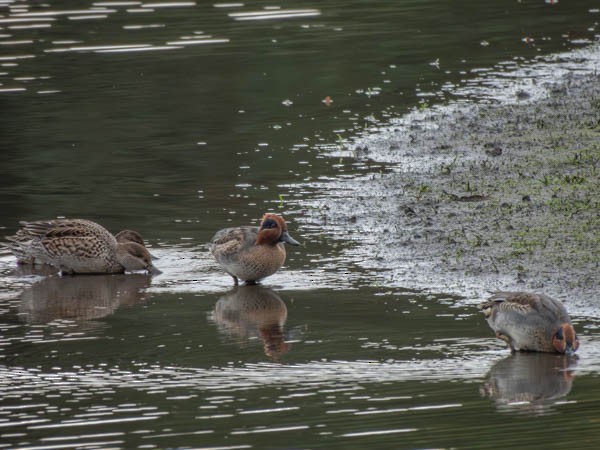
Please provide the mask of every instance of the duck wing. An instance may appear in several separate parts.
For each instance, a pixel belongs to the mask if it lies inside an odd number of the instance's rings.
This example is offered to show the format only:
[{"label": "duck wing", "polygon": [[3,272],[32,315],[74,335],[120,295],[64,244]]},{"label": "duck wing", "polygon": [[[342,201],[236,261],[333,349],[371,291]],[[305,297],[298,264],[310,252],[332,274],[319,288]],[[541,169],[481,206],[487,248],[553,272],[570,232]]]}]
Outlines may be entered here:
[{"label": "duck wing", "polygon": [[538,315],[542,318],[554,321],[570,322],[568,314],[563,304],[557,300],[543,294],[539,294],[522,292],[495,292],[486,302],[482,303],[479,307],[487,317],[495,318],[499,314],[506,314],[512,317]]},{"label": "duck wing", "polygon": [[60,219],[56,220],[41,221],[25,222],[20,222],[22,227],[16,234],[26,235],[32,237],[44,238],[67,237],[80,237],[95,236],[102,239],[107,239],[111,234],[102,226],[92,221],[81,219]]},{"label": "duck wing", "polygon": [[76,255],[83,257],[92,257],[98,253],[116,248],[116,240],[108,230],[94,222],[82,219],[60,219],[44,221],[20,222],[22,228],[18,230],[16,235],[7,239],[21,247],[21,250],[29,253],[33,256],[42,258],[47,255],[57,256]]},{"label": "duck wing", "polygon": [[258,233],[258,227],[246,226],[236,227],[223,229],[217,232],[212,238],[209,246],[212,253],[218,261],[227,261],[236,260],[239,254],[252,247],[256,244]]}]

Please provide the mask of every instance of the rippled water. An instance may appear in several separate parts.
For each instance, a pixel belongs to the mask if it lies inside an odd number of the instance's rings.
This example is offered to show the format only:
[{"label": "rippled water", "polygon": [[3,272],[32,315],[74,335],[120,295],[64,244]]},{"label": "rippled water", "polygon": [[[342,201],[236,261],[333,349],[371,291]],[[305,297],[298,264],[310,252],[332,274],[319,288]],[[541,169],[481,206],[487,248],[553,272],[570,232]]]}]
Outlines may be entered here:
[{"label": "rippled water", "polygon": [[[328,289],[280,291],[265,287],[249,286],[214,294],[131,294],[148,280],[131,276],[116,276],[111,284],[122,294],[107,295],[95,286],[106,277],[62,278],[61,296],[35,287],[23,293],[21,300],[8,303],[2,326],[3,342],[0,389],[3,401],[0,407],[3,439],[17,446],[104,447],[231,447],[246,446],[280,448],[300,443],[305,447],[423,446],[472,447],[475,442],[495,448],[497,443],[553,446],[543,439],[548,427],[560,429],[561,439],[577,439],[581,429],[598,437],[584,422],[594,422],[598,405],[589,397],[596,383],[596,338],[585,333],[579,358],[571,360],[563,356],[526,354],[512,356],[490,337],[485,325],[471,308],[457,304],[453,298],[365,288],[339,291],[334,297]],[[86,289],[99,293],[95,298],[80,296]],[[513,429],[509,437],[502,430]]]},{"label": "rippled water", "polygon": [[[163,273],[153,278],[141,275],[58,277],[54,272],[16,268],[12,256],[0,254],[0,448],[548,448],[596,448],[598,439],[598,316],[591,307],[573,314],[583,344],[575,360],[553,355],[511,355],[493,336],[470,299],[442,292],[426,293],[397,286],[385,265],[365,265],[368,233],[341,240],[319,210],[325,193],[335,188],[336,203],[357,192],[344,180],[369,179],[390,169],[391,155],[372,153],[366,162],[344,145],[372,140],[390,124],[409,127],[426,106],[498,100],[509,101],[522,91],[534,98],[537,80],[563,71],[594,70],[576,50],[597,39],[600,12],[595,1],[565,2],[390,2],[361,0],[322,2],[159,2],[117,1],[35,2],[0,0],[0,230],[9,235],[20,221],[63,216],[93,218],[111,229],[134,228],[143,233]],[[216,229],[232,224],[255,223],[266,209],[284,213],[302,248],[289,249],[287,267],[258,287],[234,287],[209,256],[206,244]]]}]

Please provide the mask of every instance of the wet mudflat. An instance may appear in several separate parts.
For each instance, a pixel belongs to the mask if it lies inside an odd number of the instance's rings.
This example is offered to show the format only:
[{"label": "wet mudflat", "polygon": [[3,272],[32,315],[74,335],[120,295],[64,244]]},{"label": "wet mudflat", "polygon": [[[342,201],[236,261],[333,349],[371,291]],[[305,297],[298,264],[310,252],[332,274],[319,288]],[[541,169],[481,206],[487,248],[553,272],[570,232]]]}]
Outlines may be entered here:
[{"label": "wet mudflat", "polygon": [[[597,74],[570,74],[562,78],[538,79],[537,87],[528,91],[539,98],[532,101],[519,100],[514,103],[457,105],[415,113],[410,124],[394,123],[375,134],[366,134],[347,144],[345,152],[357,154],[365,167],[371,159],[387,161],[387,173],[367,173],[355,178],[340,176],[320,182],[320,191],[306,202],[308,215],[302,219],[315,226],[326,221],[332,238],[342,240],[361,239],[361,244],[343,251],[371,273],[384,274],[387,283],[420,289],[437,289],[477,298],[492,290],[539,290],[562,297],[572,309],[581,313],[594,315],[599,291],[600,182],[600,79]],[[591,54],[593,65],[599,62],[600,52],[596,46]],[[490,94],[504,95],[501,90],[489,89]]]},{"label": "wet mudflat", "polygon": [[[468,1],[451,6],[439,1],[380,5],[358,0],[324,5],[305,0],[292,7],[265,2],[208,4],[189,2],[79,2],[75,10],[54,2],[41,6],[13,1],[0,5],[0,115],[3,159],[0,169],[0,232],[11,235],[21,220],[82,217],[98,221],[113,232],[127,227],[141,231],[163,274],[58,277],[55,270],[17,268],[11,255],[0,254],[0,448],[565,448],[597,448],[600,350],[598,342],[597,250],[598,55],[596,2],[496,2],[492,6]],[[510,354],[494,336],[475,306],[490,288],[542,289],[566,302],[582,344],[577,356]],[[206,244],[219,227],[256,223],[266,210],[285,214],[291,232],[304,246],[289,249],[286,267],[259,286],[233,288],[231,280],[212,260]],[[536,226],[517,235],[529,216]],[[560,220],[537,226],[556,212]]]}]

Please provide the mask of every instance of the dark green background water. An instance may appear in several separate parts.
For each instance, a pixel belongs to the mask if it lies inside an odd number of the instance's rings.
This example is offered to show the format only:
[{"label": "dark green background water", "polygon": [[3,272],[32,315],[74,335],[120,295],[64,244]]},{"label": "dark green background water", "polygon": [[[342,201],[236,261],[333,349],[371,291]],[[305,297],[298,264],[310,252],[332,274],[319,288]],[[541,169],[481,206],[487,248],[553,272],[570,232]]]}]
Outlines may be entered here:
[{"label": "dark green background water", "polygon": [[[429,295],[385,287],[385,276],[365,272],[338,251],[361,242],[330,243],[320,226],[303,219],[313,194],[328,177],[386,171],[386,166],[330,156],[340,143],[416,108],[450,102],[483,71],[514,68],[546,55],[578,49],[596,38],[600,18],[595,1],[549,3],[542,1],[351,1],[250,2],[226,6],[205,2],[156,5],[133,2],[2,2],[0,9],[0,225],[5,235],[13,232],[20,221],[64,216],[94,219],[113,231],[128,227],[141,231],[165,273],[151,280],[143,276],[61,278],[17,271],[11,256],[0,256],[0,448],[438,448],[597,448],[600,427],[598,378],[597,317],[574,316],[583,343],[578,362],[549,355],[507,355],[470,302],[444,293]],[[302,248],[290,250],[286,268],[265,282],[265,290],[230,292],[230,280],[211,260],[204,245],[219,227],[256,222],[267,209],[283,213]],[[297,12],[288,17],[235,16],[276,6]],[[260,309],[244,309],[240,296],[251,297]]]}]

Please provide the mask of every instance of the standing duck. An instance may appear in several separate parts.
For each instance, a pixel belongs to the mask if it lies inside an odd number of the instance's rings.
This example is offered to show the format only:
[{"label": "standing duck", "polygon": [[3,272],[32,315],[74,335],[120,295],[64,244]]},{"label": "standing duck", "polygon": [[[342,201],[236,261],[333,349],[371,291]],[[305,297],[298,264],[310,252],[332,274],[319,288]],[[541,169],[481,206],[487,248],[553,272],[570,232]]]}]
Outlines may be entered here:
[{"label": "standing duck", "polygon": [[234,284],[238,285],[240,279],[249,284],[254,284],[258,281],[275,273],[284,263],[286,256],[285,243],[296,246],[301,244],[289,235],[286,224],[282,216],[270,213],[266,213],[263,217],[259,227],[245,226],[222,229],[215,234],[210,243],[210,250],[216,260],[234,280]]},{"label": "standing duck", "polygon": [[488,323],[498,338],[506,342],[512,351],[530,351],[553,352],[573,354],[579,346],[579,342],[567,311],[562,303],[546,295],[521,292],[497,292],[485,302],[479,306],[486,318]]},{"label": "standing duck", "polygon": [[13,236],[7,237],[8,243],[4,245],[16,256],[19,264],[48,264],[58,268],[61,274],[92,273],[121,273],[125,271],[146,270],[152,273],[160,273],[152,264],[152,257],[145,247],[139,233],[127,230],[118,234],[118,239],[102,226],[92,221],[81,219],[59,219],[46,221],[20,222],[22,228]]}]

